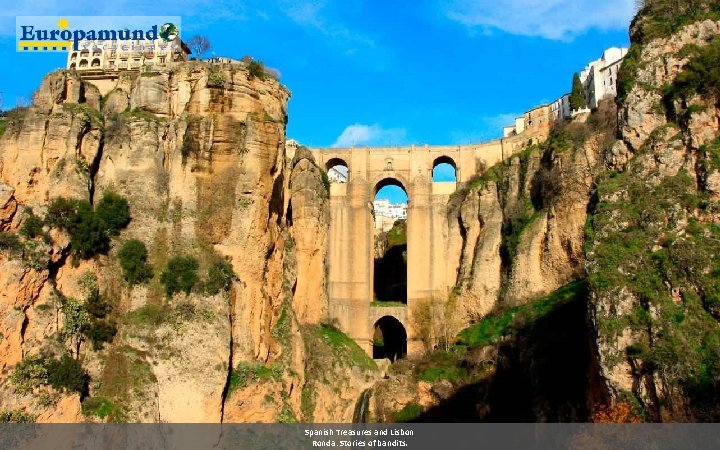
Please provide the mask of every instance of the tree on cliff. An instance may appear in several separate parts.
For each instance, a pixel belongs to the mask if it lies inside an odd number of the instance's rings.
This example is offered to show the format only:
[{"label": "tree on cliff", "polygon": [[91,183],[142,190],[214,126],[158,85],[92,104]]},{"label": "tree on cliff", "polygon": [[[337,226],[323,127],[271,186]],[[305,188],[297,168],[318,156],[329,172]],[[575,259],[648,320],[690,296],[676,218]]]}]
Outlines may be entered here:
[{"label": "tree on cliff", "polygon": [[202,59],[202,55],[211,48],[211,44],[209,40],[204,36],[200,35],[196,35],[188,40],[187,45],[191,50],[193,55],[198,59]]},{"label": "tree on cliff", "polygon": [[576,110],[580,109],[586,106],[584,89],[578,73],[575,73],[573,77],[573,82],[572,89],[569,100],[571,109]]}]

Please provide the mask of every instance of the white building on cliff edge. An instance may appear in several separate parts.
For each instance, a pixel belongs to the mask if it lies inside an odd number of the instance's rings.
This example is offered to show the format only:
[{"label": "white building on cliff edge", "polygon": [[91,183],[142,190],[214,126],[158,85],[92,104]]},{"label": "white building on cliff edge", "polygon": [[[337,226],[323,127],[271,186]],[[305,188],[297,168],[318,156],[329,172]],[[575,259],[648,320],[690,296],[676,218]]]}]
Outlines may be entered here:
[{"label": "white building on cliff edge", "polygon": [[[600,101],[604,98],[613,98],[617,96],[617,77],[622,60],[628,52],[627,48],[612,47],[605,50],[600,59],[590,62],[579,75],[585,94],[586,103],[590,109],[597,108]],[[507,137],[520,134],[526,130],[535,128],[549,122],[570,119],[580,112],[589,112],[589,109],[582,109],[578,111],[572,111],[570,105],[570,94],[566,94],[551,103],[533,108],[517,119],[514,125],[509,125],[503,128],[503,137]]]},{"label": "white building on cliff edge", "polygon": [[604,51],[600,59],[590,62],[579,75],[584,88],[587,105],[592,109],[597,108],[599,101],[606,97],[611,97],[613,98],[617,96],[617,76],[622,61],[629,49],[625,48],[611,47]]}]

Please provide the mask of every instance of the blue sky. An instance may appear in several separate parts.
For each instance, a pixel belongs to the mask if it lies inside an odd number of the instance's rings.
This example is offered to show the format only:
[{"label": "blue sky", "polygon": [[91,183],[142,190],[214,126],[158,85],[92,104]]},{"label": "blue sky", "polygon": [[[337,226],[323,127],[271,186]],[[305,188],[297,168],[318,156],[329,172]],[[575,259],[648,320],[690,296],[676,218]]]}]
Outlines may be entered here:
[{"label": "blue sky", "polygon": [[314,0],[261,0],[239,1],[217,0],[172,1],[116,0],[109,2],[61,0],[33,0],[4,5],[0,15],[0,57],[6,62],[0,74],[3,108],[12,108],[19,99],[29,100],[45,72],[65,65],[65,54],[24,54],[15,52],[15,15],[182,15],[182,37],[203,34],[211,40],[215,55],[240,58],[247,53],[282,72],[281,81],[293,92],[289,105],[288,136],[308,146],[436,144],[465,144],[490,140],[500,135],[502,126],[511,123],[514,117],[533,106],[553,100],[571,89],[572,74],[599,57],[607,46],[628,46],[628,27],[633,11],[634,0],[587,1],[583,0],[426,0],[406,1]]}]

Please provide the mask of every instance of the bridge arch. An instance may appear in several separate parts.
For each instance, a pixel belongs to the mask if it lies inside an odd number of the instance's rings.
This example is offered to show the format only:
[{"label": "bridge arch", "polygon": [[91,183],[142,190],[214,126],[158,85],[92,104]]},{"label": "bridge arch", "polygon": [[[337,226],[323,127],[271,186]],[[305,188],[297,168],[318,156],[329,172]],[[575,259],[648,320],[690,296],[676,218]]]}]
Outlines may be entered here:
[{"label": "bridge arch", "polygon": [[382,359],[386,358],[393,362],[399,359],[405,358],[407,354],[407,344],[408,338],[406,328],[402,322],[389,314],[378,319],[373,326],[373,359]]},{"label": "bridge arch", "polygon": [[373,180],[371,182],[374,187],[371,193],[373,201],[380,190],[386,187],[391,186],[396,186],[402,189],[410,199],[410,194],[407,188],[408,184],[407,180],[403,177],[396,174],[390,175],[384,174],[377,177]]},{"label": "bridge arch", "polygon": [[325,165],[325,169],[331,182],[343,183],[349,182],[350,178],[350,173],[349,166],[346,161],[342,158],[338,157],[333,157],[328,159]]},{"label": "bridge arch", "polygon": [[[432,168],[432,177],[433,182],[450,182],[448,181],[456,182],[459,178],[458,167],[455,161],[449,156],[444,155],[439,157],[438,157],[433,161]],[[450,176],[450,171],[453,174]]]}]

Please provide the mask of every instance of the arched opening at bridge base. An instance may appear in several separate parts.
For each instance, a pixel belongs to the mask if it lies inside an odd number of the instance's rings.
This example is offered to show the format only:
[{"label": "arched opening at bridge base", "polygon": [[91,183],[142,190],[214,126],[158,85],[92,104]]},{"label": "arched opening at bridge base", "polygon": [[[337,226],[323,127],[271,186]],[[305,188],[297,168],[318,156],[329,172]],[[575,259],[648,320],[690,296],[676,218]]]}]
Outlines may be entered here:
[{"label": "arched opening at bridge base", "polygon": [[407,334],[404,326],[399,320],[391,316],[384,316],[376,322],[374,326],[373,343],[373,359],[382,359],[387,358],[392,362],[404,358],[407,354]]},{"label": "arched opening at bridge base", "polygon": [[376,193],[373,205],[374,215],[374,239],[373,284],[374,302],[393,302],[407,304],[407,217],[408,197],[403,185],[395,179],[384,179],[375,188]]}]

